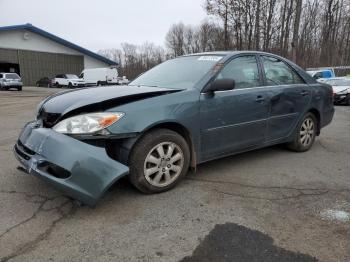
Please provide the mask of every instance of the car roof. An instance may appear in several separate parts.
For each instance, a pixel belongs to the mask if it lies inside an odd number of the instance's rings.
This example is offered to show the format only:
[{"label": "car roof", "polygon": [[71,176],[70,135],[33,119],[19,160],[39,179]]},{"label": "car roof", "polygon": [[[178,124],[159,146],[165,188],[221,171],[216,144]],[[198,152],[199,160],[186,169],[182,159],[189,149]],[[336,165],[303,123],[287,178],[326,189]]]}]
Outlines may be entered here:
[{"label": "car roof", "polygon": [[280,56],[274,54],[260,51],[248,50],[243,50],[241,51],[218,51],[204,52],[191,54],[185,55],[183,56],[191,56],[208,55],[216,55],[231,56],[239,54],[257,54],[268,55],[272,55],[278,57]]}]

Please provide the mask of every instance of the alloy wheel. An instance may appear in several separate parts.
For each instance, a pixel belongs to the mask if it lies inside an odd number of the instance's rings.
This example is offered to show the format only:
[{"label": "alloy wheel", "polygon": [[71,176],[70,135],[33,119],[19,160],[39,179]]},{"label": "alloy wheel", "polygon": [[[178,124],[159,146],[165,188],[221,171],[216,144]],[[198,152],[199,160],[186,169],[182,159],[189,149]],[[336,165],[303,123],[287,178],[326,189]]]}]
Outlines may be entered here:
[{"label": "alloy wheel", "polygon": [[308,147],[312,142],[315,135],[315,124],[313,119],[309,117],[307,118],[306,118],[301,126],[300,133],[300,140],[301,144],[305,147]]},{"label": "alloy wheel", "polygon": [[151,149],[146,158],[144,164],[144,175],[147,181],[152,185],[156,187],[165,187],[173,183],[180,175],[183,169],[184,163],[184,155],[180,147],[174,143],[170,142],[165,142],[157,145]]}]

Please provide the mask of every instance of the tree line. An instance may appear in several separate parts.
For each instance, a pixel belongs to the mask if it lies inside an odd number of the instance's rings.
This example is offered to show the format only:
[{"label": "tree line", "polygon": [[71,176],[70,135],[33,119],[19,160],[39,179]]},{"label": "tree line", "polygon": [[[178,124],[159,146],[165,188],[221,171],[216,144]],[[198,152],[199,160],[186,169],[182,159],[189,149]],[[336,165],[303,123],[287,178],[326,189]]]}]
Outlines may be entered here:
[{"label": "tree line", "polygon": [[157,46],[148,42],[140,46],[124,43],[121,49],[103,50],[99,52],[109,58],[120,61],[122,72],[131,79],[166,59],[186,54],[222,50],[256,50],[274,53],[289,58],[304,68],[324,66],[350,65],[350,0],[204,0],[203,5],[209,17],[199,25],[186,25],[179,23],[172,25],[165,37],[165,47]]}]

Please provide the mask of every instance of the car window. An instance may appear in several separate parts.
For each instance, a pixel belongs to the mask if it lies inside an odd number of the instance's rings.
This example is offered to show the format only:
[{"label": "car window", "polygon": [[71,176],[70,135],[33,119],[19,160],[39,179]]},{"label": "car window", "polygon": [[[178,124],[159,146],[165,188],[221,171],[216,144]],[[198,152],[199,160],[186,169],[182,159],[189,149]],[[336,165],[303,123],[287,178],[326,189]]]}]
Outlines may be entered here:
[{"label": "car window", "polygon": [[284,62],[281,60],[273,57],[267,56],[262,56],[262,60],[264,67],[265,76],[266,76],[267,85],[271,86],[278,85],[304,84],[305,83],[303,79],[291,68]]},{"label": "car window", "polygon": [[76,79],[80,78],[76,75],[72,74],[69,74],[65,75],[65,78],[70,79]]},{"label": "car window", "polygon": [[0,74],[0,78],[3,78],[3,76],[4,75]]},{"label": "car window", "polygon": [[322,72],[319,72],[317,73],[312,77],[317,80],[318,79],[322,78]]},{"label": "car window", "polygon": [[173,88],[193,88],[199,81],[205,77],[208,73],[223,57],[218,55],[192,55],[194,56],[181,57],[169,60],[153,68],[145,73],[141,75],[129,84],[131,86],[151,86]]},{"label": "car window", "polygon": [[14,73],[10,73],[5,75],[6,79],[12,79],[12,80],[16,79],[17,80],[21,78],[16,74]]},{"label": "car window", "polygon": [[255,87],[260,86],[260,80],[258,67],[256,57],[253,55],[246,56],[241,56],[234,59],[226,65],[218,75],[216,79],[233,79],[235,82],[235,88],[238,89]]}]

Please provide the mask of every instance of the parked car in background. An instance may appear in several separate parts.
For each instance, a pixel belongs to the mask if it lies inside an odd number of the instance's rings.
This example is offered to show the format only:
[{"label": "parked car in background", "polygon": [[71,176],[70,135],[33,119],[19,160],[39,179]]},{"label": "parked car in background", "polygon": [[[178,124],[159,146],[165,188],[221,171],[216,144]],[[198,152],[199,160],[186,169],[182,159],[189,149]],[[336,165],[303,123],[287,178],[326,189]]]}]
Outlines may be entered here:
[{"label": "parked car in background", "polygon": [[310,70],[306,71],[308,74],[316,80],[320,82],[322,82],[327,79],[336,77],[335,76],[335,73],[333,69],[324,69],[320,70]]},{"label": "parked car in background", "polygon": [[111,68],[102,68],[86,69],[81,73],[80,78],[84,80],[88,86],[99,86],[112,85],[127,84],[129,81],[125,78],[127,77],[119,77],[118,74],[117,68],[113,67]]},{"label": "parked car in background", "polygon": [[19,90],[17,91],[22,91],[22,88],[23,84],[21,78],[18,74],[14,73],[0,73],[0,90],[8,90],[12,88]]},{"label": "parked car in background", "polygon": [[36,82],[36,86],[39,87],[48,87],[48,88],[52,87],[52,84],[53,80],[47,77],[44,77],[42,78]]},{"label": "parked car in background", "polygon": [[90,205],[95,205],[98,200],[116,181],[127,175],[134,186],[144,193],[158,193],[173,189],[187,173],[190,166],[194,169],[199,164],[226,156],[278,144],[286,144],[292,151],[303,152],[310,150],[322,128],[331,123],[334,113],[332,86],[319,83],[298,66],[283,58],[269,53],[247,51],[245,52],[215,52],[189,55],[166,61],[140,76],[127,86],[109,86],[101,89],[90,88],[65,92],[48,97],[39,104],[36,119],[25,126],[14,148],[16,157],[28,172],[42,178],[72,197]]},{"label": "parked car in background", "polygon": [[331,85],[333,89],[334,97],[334,103],[337,104],[343,104],[350,105],[350,79],[346,77],[341,77],[343,78],[333,78],[325,80],[325,83]]},{"label": "parked car in background", "polygon": [[74,88],[83,87],[85,86],[85,82],[84,80],[79,78],[77,75],[71,74],[60,74],[62,75],[57,75],[53,80],[52,82],[54,83],[55,87],[63,87]]}]

